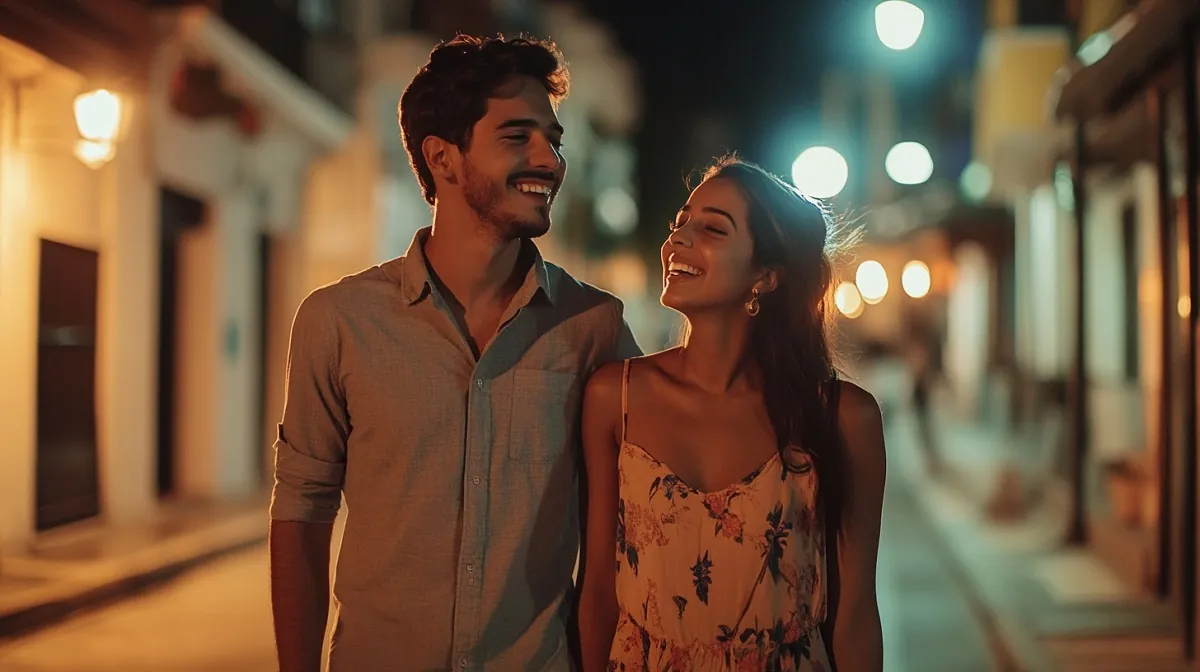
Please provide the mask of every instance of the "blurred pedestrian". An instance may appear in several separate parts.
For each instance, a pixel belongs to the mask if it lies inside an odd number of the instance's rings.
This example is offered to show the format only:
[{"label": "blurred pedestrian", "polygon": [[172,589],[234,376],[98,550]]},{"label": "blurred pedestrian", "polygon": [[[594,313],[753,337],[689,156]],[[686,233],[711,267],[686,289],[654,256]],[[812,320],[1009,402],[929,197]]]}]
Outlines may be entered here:
[{"label": "blurred pedestrian", "polygon": [[911,380],[911,404],[918,433],[918,443],[924,456],[926,470],[932,475],[943,475],[945,468],[942,457],[932,402],[932,393],[939,377],[941,346],[940,335],[934,327],[927,322],[919,319],[911,319],[907,333],[905,353]]},{"label": "blurred pedestrian", "polygon": [[824,208],[755,165],[728,156],[711,167],[674,219],[661,252],[664,285],[661,302],[685,316],[688,328],[682,346],[600,368],[585,391],[583,429],[587,500],[579,619],[584,671],[659,669],[695,671],[738,669],[823,671],[837,668],[866,672],[882,671],[882,638],[876,594],[876,566],[886,462],[881,415],[874,397],[836,375],[826,337],[826,297],[833,271],[827,250],[838,238]]}]

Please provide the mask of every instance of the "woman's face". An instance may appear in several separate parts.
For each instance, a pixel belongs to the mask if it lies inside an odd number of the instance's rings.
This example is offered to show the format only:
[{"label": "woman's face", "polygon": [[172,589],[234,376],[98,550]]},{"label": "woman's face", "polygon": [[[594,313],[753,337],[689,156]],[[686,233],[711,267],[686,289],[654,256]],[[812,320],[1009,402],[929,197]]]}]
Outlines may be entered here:
[{"label": "woman's face", "polygon": [[761,274],[753,262],[754,242],[748,226],[748,204],[735,183],[727,178],[716,177],[703,182],[694,190],[671,224],[671,232],[661,249],[663,276],[662,304],[685,315],[700,311],[744,306]]}]

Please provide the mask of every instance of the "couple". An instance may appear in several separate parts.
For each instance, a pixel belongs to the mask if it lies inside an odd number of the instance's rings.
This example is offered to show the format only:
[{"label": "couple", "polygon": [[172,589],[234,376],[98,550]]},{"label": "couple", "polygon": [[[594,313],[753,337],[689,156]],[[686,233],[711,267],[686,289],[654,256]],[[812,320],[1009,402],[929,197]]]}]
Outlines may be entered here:
[{"label": "couple", "polygon": [[285,412],[278,431],[270,545],[272,596],[280,668],[285,672],[318,670],[328,611],[331,531],[343,497],[348,510],[338,562],[330,668],[336,672],[386,670],[838,670],[879,672],[883,646],[875,592],[875,569],[885,468],[880,412],[869,394],[836,378],[823,327],[832,267],[826,254],[830,222],[819,206],[754,165],[727,158],[712,166],[674,219],[662,248],[663,302],[689,319],[682,346],[642,358],[616,298],[543,261],[531,241],[550,229],[550,206],[567,170],[556,106],[567,95],[568,75],[555,47],[548,42],[460,37],[436,47],[400,100],[400,126],[411,163],[434,213],[432,227],[419,231],[406,255],[312,292],[297,311],[291,337]]}]

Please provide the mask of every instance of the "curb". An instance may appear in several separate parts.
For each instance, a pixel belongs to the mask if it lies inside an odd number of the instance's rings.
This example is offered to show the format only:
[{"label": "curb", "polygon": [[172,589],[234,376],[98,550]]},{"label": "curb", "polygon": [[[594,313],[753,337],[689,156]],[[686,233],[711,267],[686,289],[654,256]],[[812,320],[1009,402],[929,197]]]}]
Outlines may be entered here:
[{"label": "curb", "polygon": [[103,580],[77,584],[73,589],[65,589],[25,605],[18,606],[0,615],[0,642],[8,641],[60,623],[64,620],[136,596],[166,583],[189,571],[226,556],[255,547],[265,542],[267,538],[265,532],[251,535],[241,535],[223,542],[206,544],[204,550],[173,554],[153,563],[146,563]]}]

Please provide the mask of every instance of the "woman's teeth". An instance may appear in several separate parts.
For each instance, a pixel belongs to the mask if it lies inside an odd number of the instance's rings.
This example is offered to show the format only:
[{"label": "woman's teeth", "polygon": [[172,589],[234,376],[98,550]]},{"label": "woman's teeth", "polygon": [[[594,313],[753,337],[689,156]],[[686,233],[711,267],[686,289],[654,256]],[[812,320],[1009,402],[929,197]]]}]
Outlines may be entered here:
[{"label": "woman's teeth", "polygon": [[703,271],[693,266],[679,262],[671,261],[668,266],[668,274],[673,275],[681,275],[699,276],[703,274]]}]

